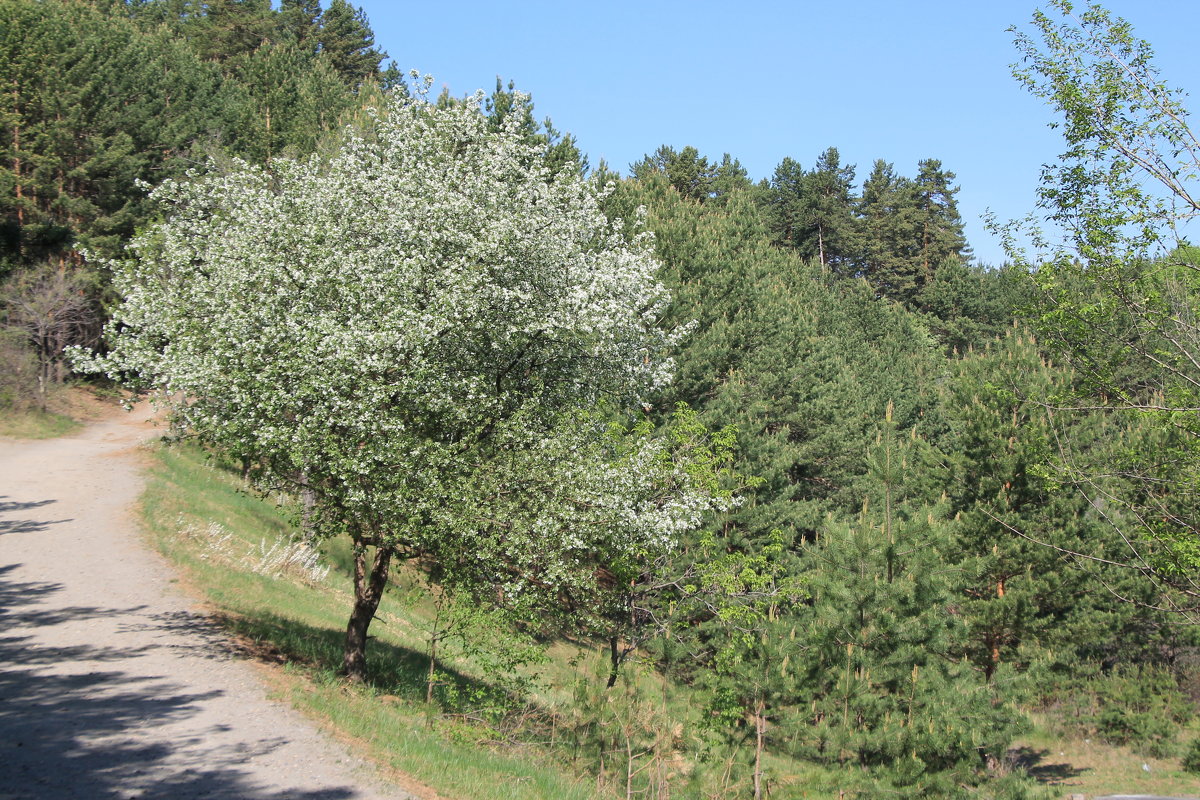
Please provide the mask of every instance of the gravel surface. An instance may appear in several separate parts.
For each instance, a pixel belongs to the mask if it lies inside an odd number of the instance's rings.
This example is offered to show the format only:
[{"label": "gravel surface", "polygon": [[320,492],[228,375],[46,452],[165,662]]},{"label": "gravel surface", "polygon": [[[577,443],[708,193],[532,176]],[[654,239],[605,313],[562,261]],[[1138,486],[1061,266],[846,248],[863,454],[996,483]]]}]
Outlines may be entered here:
[{"label": "gravel surface", "polygon": [[142,543],[132,509],[141,490],[139,443],[156,435],[143,414],[116,412],[74,436],[42,441],[0,440],[0,800],[103,798],[245,798],[252,800],[416,799],[415,795],[383,783],[368,767],[294,711],[268,699],[253,666],[234,657],[220,634],[173,584],[170,566]]}]

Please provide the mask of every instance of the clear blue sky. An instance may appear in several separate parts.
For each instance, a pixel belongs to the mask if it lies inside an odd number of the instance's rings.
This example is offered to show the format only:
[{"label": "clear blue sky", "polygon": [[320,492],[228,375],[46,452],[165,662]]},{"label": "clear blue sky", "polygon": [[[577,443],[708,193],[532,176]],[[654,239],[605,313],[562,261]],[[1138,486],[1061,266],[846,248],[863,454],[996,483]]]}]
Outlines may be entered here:
[{"label": "clear blue sky", "polygon": [[[1017,58],[1007,26],[1026,26],[1038,3],[1031,0],[860,0],[853,2],[709,2],[705,0],[587,3],[535,0],[514,3],[465,0],[445,4],[353,0],[365,9],[379,43],[403,70],[418,69],[458,96],[493,88],[497,75],[532,95],[539,118],[549,116],[558,128],[574,134],[594,166],[602,159],[620,171],[661,144],[692,145],[711,158],[726,152],[739,159],[754,180],[770,176],[780,160],[789,155],[809,168],[825,147],[838,146],[844,162],[855,164],[860,182],[877,157],[894,163],[899,174],[914,176],[918,159],[936,158],[957,174],[959,206],[979,262],[996,265],[1004,259],[999,247],[984,230],[979,216],[988,208],[1007,219],[1031,210],[1040,167],[1061,150],[1048,109],[1014,83],[1008,65]],[[1153,44],[1163,76],[1174,86],[1200,91],[1200,3],[1195,0],[1111,0],[1104,5],[1133,24],[1136,34]]]}]

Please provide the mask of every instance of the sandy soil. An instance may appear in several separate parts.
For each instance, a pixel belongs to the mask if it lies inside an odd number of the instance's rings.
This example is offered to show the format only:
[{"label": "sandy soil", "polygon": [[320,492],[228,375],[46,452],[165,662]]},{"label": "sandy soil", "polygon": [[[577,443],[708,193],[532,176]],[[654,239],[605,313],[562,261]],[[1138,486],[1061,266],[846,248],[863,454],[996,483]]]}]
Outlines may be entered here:
[{"label": "sandy soil", "polygon": [[0,440],[0,800],[91,798],[246,798],[250,800],[336,800],[416,797],[381,782],[368,767],[294,711],[267,699],[254,667],[236,658],[220,634],[175,586],[170,566],[143,544],[131,510],[141,490],[139,443],[157,435],[143,413],[114,411],[74,436],[42,441]]}]

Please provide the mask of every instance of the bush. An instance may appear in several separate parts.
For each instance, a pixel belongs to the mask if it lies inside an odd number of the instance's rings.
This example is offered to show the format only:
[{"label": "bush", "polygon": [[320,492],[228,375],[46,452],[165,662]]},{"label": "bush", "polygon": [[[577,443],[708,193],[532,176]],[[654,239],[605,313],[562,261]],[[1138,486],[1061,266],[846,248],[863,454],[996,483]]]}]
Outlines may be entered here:
[{"label": "bush", "polygon": [[34,352],[26,345],[23,334],[13,330],[0,328],[0,408],[19,412],[30,410],[38,405],[39,398],[37,377],[38,367]]},{"label": "bush", "polygon": [[[1177,753],[1176,737],[1181,727],[1194,717],[1194,705],[1180,688],[1174,673],[1165,667],[1144,665],[1126,665],[1092,675],[1066,688],[1068,695],[1058,706],[1058,730],[1064,734],[1080,736],[1094,735],[1111,744],[1127,745],[1151,757],[1169,757]],[[1087,672],[1086,668],[1081,664],[1080,672]]]},{"label": "bush", "polygon": [[1196,739],[1191,742],[1182,760],[1182,767],[1184,771],[1194,774],[1200,774],[1200,739]]}]

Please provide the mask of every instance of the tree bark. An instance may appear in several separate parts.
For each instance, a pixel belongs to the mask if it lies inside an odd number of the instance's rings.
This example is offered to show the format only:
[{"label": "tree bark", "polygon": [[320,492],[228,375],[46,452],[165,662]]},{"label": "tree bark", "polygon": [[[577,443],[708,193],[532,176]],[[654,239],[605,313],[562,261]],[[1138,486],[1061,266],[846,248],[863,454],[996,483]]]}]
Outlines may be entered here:
[{"label": "tree bark", "polygon": [[756,704],[754,715],[755,733],[756,738],[755,745],[754,771],[753,778],[753,800],[761,800],[763,788],[762,756],[765,748],[765,734],[766,730],[765,703],[760,699]]},{"label": "tree bark", "polygon": [[355,597],[353,610],[347,628],[344,649],[342,674],[351,681],[359,683],[366,681],[366,648],[368,628],[378,608],[387,580],[393,549],[385,546],[378,547],[368,573],[367,564],[367,544],[356,541],[354,551],[354,583]]},{"label": "tree bark", "polygon": [[609,639],[610,653],[610,672],[607,681],[606,688],[610,689],[614,687],[618,678],[621,659],[618,637],[614,635]]},{"label": "tree bark", "polygon": [[301,534],[304,541],[311,543],[316,537],[316,531],[314,521],[314,516],[316,504],[316,494],[310,484],[307,471],[302,471],[299,476],[300,494],[302,506],[301,523]]}]

